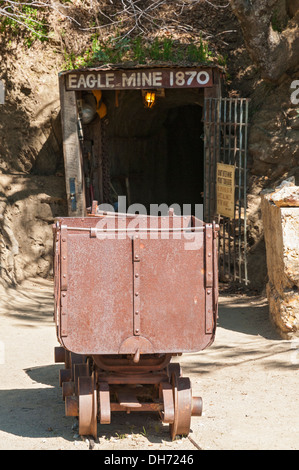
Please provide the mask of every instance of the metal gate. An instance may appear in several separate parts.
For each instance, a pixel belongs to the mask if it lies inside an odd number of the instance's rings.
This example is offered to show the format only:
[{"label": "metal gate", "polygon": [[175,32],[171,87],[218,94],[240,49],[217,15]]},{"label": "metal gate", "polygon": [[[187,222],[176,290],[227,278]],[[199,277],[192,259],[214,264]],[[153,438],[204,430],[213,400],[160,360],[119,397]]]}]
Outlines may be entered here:
[{"label": "metal gate", "polygon": [[[206,98],[204,105],[204,146],[205,152],[204,173],[204,218],[205,222],[217,221],[220,226],[219,247],[219,272],[220,280],[228,280],[248,284],[247,263],[247,229],[246,224],[247,190],[247,147],[248,125],[248,110],[249,100],[240,98]],[[223,196],[219,189],[223,181],[227,186]],[[221,208],[221,196],[228,199],[223,202],[228,206]]]}]

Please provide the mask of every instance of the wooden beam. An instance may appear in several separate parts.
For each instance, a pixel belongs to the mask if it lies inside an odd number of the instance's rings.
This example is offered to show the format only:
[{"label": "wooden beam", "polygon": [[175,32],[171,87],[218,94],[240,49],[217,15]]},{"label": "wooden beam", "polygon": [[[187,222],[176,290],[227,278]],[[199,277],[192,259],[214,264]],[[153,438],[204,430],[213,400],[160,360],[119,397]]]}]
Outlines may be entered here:
[{"label": "wooden beam", "polygon": [[213,81],[214,85],[213,86],[208,88],[204,88],[204,97],[207,98],[221,98],[222,94],[221,85],[221,75],[218,69],[214,69],[216,70],[213,70]]},{"label": "wooden beam", "polygon": [[76,101],[76,91],[66,91],[65,86],[65,76],[59,76],[59,82],[61,109],[61,115],[62,129],[64,162],[66,189],[68,208],[68,216],[86,216],[86,207],[84,183],[84,176],[82,166],[82,157],[81,146],[78,133],[78,113]]},{"label": "wooden beam", "polygon": [[[206,109],[204,119],[204,145],[205,149],[204,162],[204,218],[205,223],[210,223],[215,219],[216,215],[216,165],[220,157],[220,138],[219,134],[220,130],[219,117],[219,105],[216,101],[209,105],[209,109]],[[204,99],[211,99],[220,100],[222,95],[221,84],[221,77],[219,72],[216,68],[214,71],[214,87],[204,89]]]}]

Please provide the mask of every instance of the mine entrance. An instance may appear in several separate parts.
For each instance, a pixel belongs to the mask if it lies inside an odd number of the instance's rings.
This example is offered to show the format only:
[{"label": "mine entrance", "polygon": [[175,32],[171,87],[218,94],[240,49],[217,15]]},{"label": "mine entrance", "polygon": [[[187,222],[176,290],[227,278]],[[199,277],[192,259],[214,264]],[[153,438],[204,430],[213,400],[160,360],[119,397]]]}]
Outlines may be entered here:
[{"label": "mine entrance", "polygon": [[[139,68],[130,70],[117,68],[65,72],[60,75],[60,83],[66,179],[70,215],[83,215],[94,200],[111,204],[117,209],[118,195],[126,196],[126,211],[131,204],[141,203],[149,212],[151,204],[168,206],[175,205],[181,213],[195,213],[195,208],[204,202],[204,134],[203,113],[204,99],[210,96],[217,97],[220,92],[220,70],[216,67],[160,68]],[[147,100],[148,93],[154,100],[153,104]],[[79,134],[76,130],[79,123]]]},{"label": "mine entrance", "polygon": [[103,93],[103,99],[107,107],[107,114],[109,121],[105,125],[106,152],[109,163],[109,173],[105,171],[103,186],[110,187],[103,197],[103,201],[111,203],[115,206],[119,195],[126,195],[126,210],[134,204],[142,204],[149,215],[152,204],[159,205],[163,214],[167,207],[175,204],[178,211],[195,213],[195,204],[202,204],[204,159],[202,109],[203,95],[200,90],[165,90],[162,97],[157,97],[155,105],[150,109],[145,107],[140,91],[125,91],[121,93],[115,107],[115,94],[111,91]]}]

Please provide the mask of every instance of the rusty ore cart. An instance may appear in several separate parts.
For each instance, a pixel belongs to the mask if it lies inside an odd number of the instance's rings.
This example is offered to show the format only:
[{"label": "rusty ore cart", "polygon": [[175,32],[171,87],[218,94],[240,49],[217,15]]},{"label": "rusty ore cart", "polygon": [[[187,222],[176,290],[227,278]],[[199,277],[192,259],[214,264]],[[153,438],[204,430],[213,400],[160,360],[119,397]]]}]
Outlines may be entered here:
[{"label": "rusty ore cart", "polygon": [[192,396],[190,378],[182,376],[179,363],[171,361],[172,357],[203,350],[213,342],[215,334],[218,296],[217,225],[204,223],[192,216],[179,217],[170,212],[168,217],[139,216],[137,225],[135,216],[113,213],[95,213],[83,218],[58,218],[54,227],[55,311],[54,315],[60,347],[55,348],[55,362],[64,362],[66,367],[60,370],[60,381],[67,416],[79,416],[79,434],[97,437],[97,422],[108,425],[111,421],[111,412],[125,411],[129,413],[135,411],[158,412],[163,423],[168,423],[172,440],[178,435],[189,435],[191,416],[200,416],[202,412],[202,398]]}]

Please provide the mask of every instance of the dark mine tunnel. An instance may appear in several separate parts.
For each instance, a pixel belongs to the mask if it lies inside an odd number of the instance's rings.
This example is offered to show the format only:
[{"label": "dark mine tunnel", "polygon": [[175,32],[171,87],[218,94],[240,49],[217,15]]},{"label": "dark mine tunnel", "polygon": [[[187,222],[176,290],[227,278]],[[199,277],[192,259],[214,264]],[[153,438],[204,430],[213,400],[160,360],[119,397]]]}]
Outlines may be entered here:
[{"label": "dark mine tunnel", "polygon": [[[139,203],[145,206],[149,214],[151,204],[165,204],[169,206],[173,204],[178,204],[183,212],[183,204],[188,204],[194,214],[194,205],[202,203],[204,158],[203,125],[202,121],[203,95],[203,89],[163,90],[162,96],[157,96],[154,106],[150,109],[145,107],[141,90],[123,90],[117,93],[110,91],[103,92],[102,99],[107,108],[106,125],[106,144],[109,163],[110,195],[109,204],[115,204],[119,196],[126,196],[127,209],[131,204]],[[89,93],[83,98],[90,102],[95,98]]]}]

